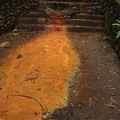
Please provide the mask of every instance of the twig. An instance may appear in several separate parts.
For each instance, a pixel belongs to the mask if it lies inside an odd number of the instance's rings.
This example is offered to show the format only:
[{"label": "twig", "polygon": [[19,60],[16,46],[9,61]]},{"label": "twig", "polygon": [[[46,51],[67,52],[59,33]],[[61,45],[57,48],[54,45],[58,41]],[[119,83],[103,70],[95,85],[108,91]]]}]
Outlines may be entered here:
[{"label": "twig", "polygon": [[38,76],[33,78],[28,78],[23,81],[35,80],[40,76]]},{"label": "twig", "polygon": [[31,80],[32,82],[32,80],[36,80],[39,76],[32,78],[28,78],[24,80],[24,81],[19,84],[19,87],[22,83],[23,85],[23,82]]},{"label": "twig", "polygon": [[11,95],[14,96],[23,97],[32,99],[36,101],[45,113],[48,113],[46,111],[40,102],[36,99],[30,96],[22,95]]},{"label": "twig", "polygon": [[65,81],[60,85],[58,86],[60,87],[67,82],[67,80]]}]

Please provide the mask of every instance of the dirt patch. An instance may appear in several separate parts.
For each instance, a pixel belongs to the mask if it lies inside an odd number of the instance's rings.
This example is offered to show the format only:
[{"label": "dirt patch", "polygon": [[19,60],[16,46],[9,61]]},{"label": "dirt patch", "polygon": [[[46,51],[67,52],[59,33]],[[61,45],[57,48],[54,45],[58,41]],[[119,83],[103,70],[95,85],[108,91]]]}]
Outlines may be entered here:
[{"label": "dirt patch", "polygon": [[77,67],[79,63],[79,58],[65,32],[66,31],[55,32],[55,31],[42,36],[41,36],[36,39],[17,48],[8,55],[0,69],[1,73],[0,76],[1,84],[0,83],[1,92],[0,90],[1,96],[0,104],[1,108],[0,113],[1,118],[12,120],[17,120],[15,119],[21,120],[32,119],[36,120],[42,117],[44,117],[43,115],[50,114],[54,109],[64,107],[67,105],[68,97],[68,84],[76,71],[77,71]]}]

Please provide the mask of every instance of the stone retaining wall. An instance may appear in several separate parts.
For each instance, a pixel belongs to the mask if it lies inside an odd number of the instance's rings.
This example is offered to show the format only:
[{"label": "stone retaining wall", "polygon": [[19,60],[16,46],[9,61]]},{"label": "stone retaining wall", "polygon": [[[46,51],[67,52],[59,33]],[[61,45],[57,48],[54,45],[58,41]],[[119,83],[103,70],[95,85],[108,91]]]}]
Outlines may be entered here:
[{"label": "stone retaining wall", "polygon": [[120,32],[120,27],[114,26],[111,24],[116,23],[116,20],[120,20],[120,0],[106,0],[103,4],[103,11],[105,15],[105,27],[106,33],[113,46],[117,52],[120,57],[120,38],[117,39],[116,36],[118,32],[119,30]]},{"label": "stone retaining wall", "polygon": [[30,9],[35,7],[37,4],[35,1],[36,0],[0,0],[0,33],[2,33],[10,29],[11,27],[12,29],[15,25],[17,20],[17,18],[21,13],[26,12]]}]

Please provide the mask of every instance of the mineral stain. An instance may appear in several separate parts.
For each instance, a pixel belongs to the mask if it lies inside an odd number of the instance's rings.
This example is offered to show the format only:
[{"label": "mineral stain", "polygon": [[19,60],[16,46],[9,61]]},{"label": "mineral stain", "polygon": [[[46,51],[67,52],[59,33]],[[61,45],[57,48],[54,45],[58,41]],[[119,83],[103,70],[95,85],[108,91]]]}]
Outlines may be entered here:
[{"label": "mineral stain", "polygon": [[8,56],[4,62],[4,64],[0,69],[0,75],[2,80],[2,84],[0,84],[0,88],[2,89],[0,92],[0,118],[6,120],[40,120],[45,117],[49,116],[55,109],[60,108],[67,106],[69,91],[68,87],[71,80],[75,74],[77,72],[80,61],[78,55],[74,49],[74,48],[66,33],[66,30],[60,28],[56,25],[55,25],[48,29],[52,31],[48,33],[38,37],[30,42],[25,44],[20,47],[19,47]]}]

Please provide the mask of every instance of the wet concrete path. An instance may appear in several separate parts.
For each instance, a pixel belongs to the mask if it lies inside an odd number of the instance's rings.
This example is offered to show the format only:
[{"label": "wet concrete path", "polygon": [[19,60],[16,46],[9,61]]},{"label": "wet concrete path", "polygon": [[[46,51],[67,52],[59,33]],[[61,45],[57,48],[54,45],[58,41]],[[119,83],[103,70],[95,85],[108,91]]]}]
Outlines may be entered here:
[{"label": "wet concrete path", "polygon": [[1,57],[0,66],[0,118],[6,120],[35,120],[46,119],[45,116],[49,120],[53,119],[58,120],[119,120],[120,116],[120,66],[118,58],[116,54],[108,42],[102,39],[103,37],[103,33],[67,33],[64,31],[56,31],[58,32],[42,33],[26,33],[22,32],[15,36],[10,36],[13,34],[11,33],[1,36],[0,40],[7,40],[12,43],[11,47],[6,49],[4,48],[0,48],[0,55]]},{"label": "wet concrete path", "polygon": [[70,32],[69,37],[72,41],[79,55],[80,55],[80,59],[81,65],[78,73],[77,73],[73,83],[70,88],[69,99],[68,106],[65,108],[56,110],[53,114],[53,118],[56,120],[119,120],[120,118],[120,77],[119,72],[120,74],[120,63],[118,58],[115,52],[109,42],[103,39],[104,34],[102,33],[71,33]]}]

